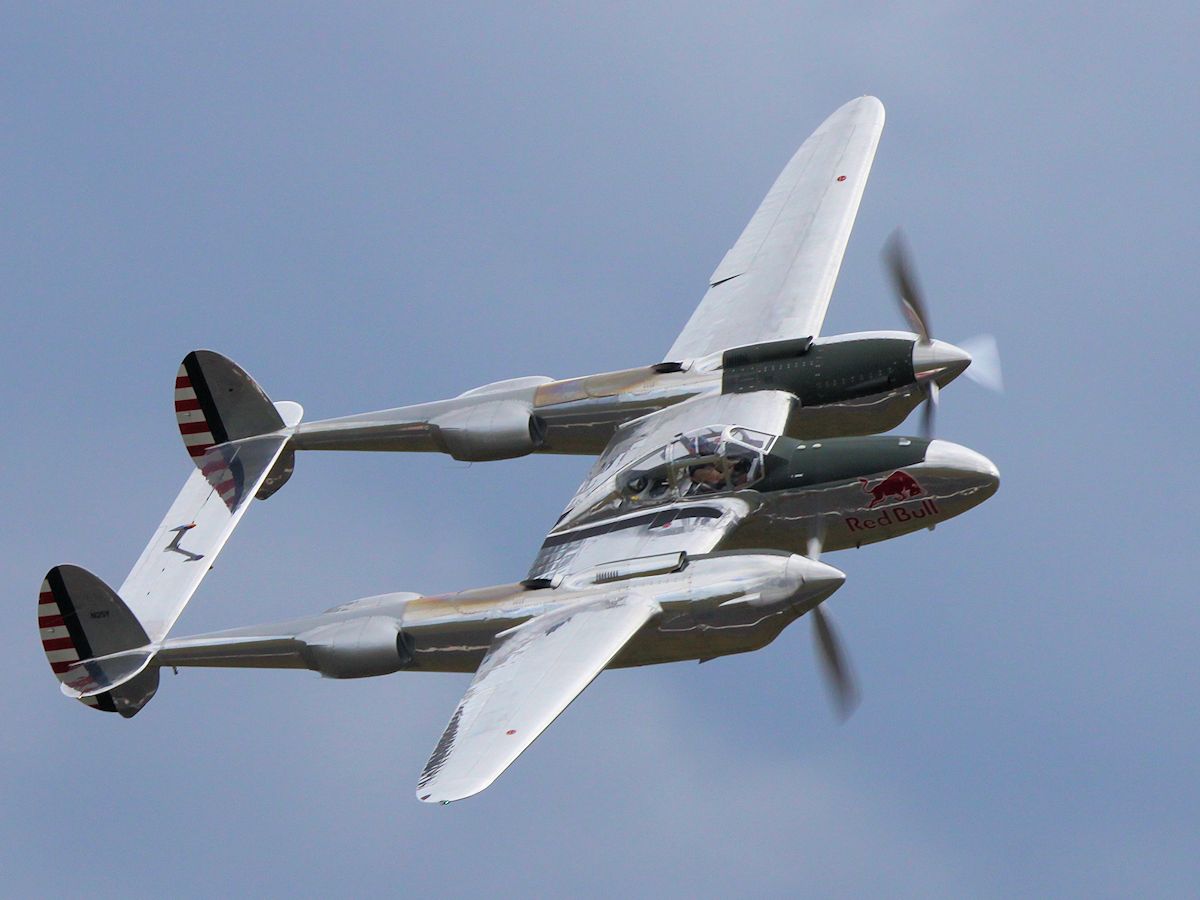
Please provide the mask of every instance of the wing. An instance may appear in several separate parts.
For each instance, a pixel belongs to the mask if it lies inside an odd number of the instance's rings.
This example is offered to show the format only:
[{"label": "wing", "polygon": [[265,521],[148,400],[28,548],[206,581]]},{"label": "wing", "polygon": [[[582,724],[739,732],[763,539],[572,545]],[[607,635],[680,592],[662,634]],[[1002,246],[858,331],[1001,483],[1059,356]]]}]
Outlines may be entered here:
[{"label": "wing", "polygon": [[570,529],[557,529],[547,536],[527,578],[557,584],[565,577],[577,575],[597,576],[611,563],[680,553],[699,555],[713,551],[729,532],[756,508],[757,504],[736,496],[724,496],[705,501],[670,505],[606,519],[601,522]]},{"label": "wing", "polygon": [[431,756],[419,780],[417,795],[422,801],[447,803],[474,795],[492,783],[590,683],[629,640],[661,608],[652,601],[611,595],[539,616],[497,636]]},{"label": "wing", "polygon": [[780,339],[818,336],[884,124],[884,107],[875,97],[863,96],[839,108],[802,145],[775,182],[740,237],[711,275],[709,290],[668,353],[669,361],[696,358],[724,349]]}]

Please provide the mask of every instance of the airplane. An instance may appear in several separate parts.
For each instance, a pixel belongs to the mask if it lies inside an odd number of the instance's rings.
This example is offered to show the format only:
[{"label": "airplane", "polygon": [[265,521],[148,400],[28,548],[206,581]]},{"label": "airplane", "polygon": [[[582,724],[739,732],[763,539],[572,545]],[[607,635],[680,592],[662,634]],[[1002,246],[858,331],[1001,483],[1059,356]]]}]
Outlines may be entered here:
[{"label": "airplane", "polygon": [[[707,295],[659,368],[561,382],[518,380],[449,401],[305,425],[299,403],[272,400],[240,366],[215,351],[195,350],[184,358],[175,379],[176,422],[195,469],[118,591],[77,565],[55,566],[40,585],[38,616],[43,647],[64,694],[94,708],[131,718],[155,696],[162,667],[295,668],[334,678],[372,677],[408,670],[475,673],[418,780],[418,800],[448,804],[487,788],[604,669],[719,657],[759,649],[800,616],[811,615],[819,656],[842,714],[854,708],[858,690],[822,604],[846,579],[820,555],[929,529],[987,500],[998,488],[999,472],[986,456],[928,433],[915,437],[870,433],[935,394],[969,365],[966,353],[930,339],[923,305],[900,248],[891,250],[903,293],[921,329],[917,335],[822,340],[817,336],[884,120],[882,103],[864,96],[838,109],[799,150],[714,275]],[[393,593],[348,602],[316,615],[186,637],[170,637],[172,627],[254,498],[268,498],[291,476],[296,449],[441,450],[459,458],[500,459],[533,442],[532,451],[582,453],[599,446],[597,459],[520,582],[436,595]]]}]

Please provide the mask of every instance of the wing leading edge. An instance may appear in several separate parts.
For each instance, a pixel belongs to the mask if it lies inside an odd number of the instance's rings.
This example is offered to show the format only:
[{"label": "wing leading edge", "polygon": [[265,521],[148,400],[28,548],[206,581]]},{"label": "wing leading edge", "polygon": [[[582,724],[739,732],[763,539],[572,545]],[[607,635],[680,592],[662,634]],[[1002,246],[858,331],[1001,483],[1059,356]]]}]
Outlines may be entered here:
[{"label": "wing leading edge", "polygon": [[884,124],[884,107],[878,99],[865,95],[840,107],[807,139],[783,170],[739,238],[712,274],[708,291],[666,356],[670,360],[696,358],[728,348],[781,339],[815,336],[819,334]]},{"label": "wing leading edge", "polygon": [[627,643],[660,609],[657,603],[643,598],[607,595],[539,616],[497,636],[420,776],[417,793],[420,800],[431,803],[446,803],[472,796],[489,786],[549,725],[583,691]]}]

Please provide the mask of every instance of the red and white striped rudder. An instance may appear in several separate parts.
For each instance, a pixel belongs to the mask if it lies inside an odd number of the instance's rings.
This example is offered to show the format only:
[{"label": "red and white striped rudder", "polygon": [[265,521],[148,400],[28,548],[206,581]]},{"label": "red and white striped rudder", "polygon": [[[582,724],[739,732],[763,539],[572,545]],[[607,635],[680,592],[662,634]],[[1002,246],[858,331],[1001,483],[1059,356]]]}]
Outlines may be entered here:
[{"label": "red and white striped rudder", "polygon": [[65,693],[91,707],[132,717],[153,696],[158,684],[157,668],[147,668],[153,654],[145,631],[136,617],[121,600],[103,581],[80,567],[65,565],[50,569],[41,585],[38,601],[38,625],[44,652]]},{"label": "red and white striped rudder", "polygon": [[233,361],[214,351],[198,350],[190,353],[182,361],[175,380],[174,405],[179,429],[186,449],[198,466],[206,453],[214,446],[251,437],[273,433],[284,427],[284,422],[272,402],[255,380]]}]

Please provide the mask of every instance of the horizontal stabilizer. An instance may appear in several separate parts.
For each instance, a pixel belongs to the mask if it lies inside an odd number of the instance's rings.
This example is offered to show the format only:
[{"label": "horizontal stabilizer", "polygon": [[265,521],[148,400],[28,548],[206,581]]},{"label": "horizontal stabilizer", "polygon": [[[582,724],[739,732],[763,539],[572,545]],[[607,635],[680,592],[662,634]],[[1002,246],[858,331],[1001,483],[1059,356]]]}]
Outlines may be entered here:
[{"label": "horizontal stabilizer", "polygon": [[118,592],[140,620],[152,643],[162,641],[208,571],[284,449],[291,432],[288,428],[274,434],[212,447],[202,459],[203,469],[193,472]]}]

